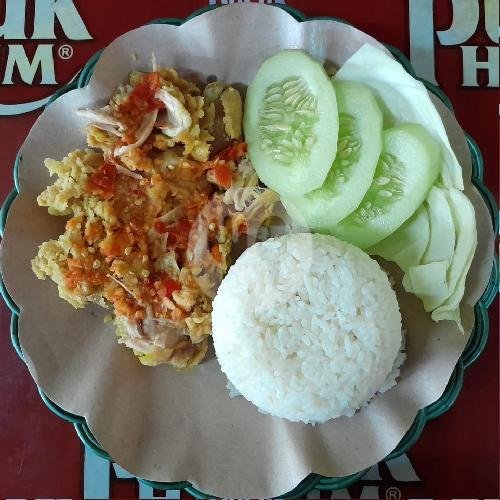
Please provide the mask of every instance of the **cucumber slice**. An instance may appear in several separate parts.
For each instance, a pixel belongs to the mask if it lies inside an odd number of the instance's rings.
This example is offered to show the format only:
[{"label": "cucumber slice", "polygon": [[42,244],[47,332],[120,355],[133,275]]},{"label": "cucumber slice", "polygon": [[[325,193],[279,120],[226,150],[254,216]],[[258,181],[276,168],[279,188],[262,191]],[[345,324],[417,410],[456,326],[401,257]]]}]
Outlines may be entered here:
[{"label": "cucumber slice", "polygon": [[448,319],[455,321],[463,333],[463,329],[461,322],[459,307],[460,302],[464,294],[466,277],[472,261],[477,245],[477,238],[475,214],[474,209],[469,199],[461,192],[455,189],[450,189],[448,193],[448,199],[451,208],[456,235],[456,244],[453,259],[448,270],[448,286],[450,294],[443,303],[432,312],[431,317],[436,321]]},{"label": "cucumber slice", "polygon": [[392,121],[389,125],[396,123],[405,122],[419,123],[441,144],[444,154],[444,167],[442,171],[443,183],[447,186],[452,186],[463,191],[462,169],[451,146],[441,118],[430,98],[425,86],[406,72],[404,68],[387,53],[369,44],[365,44],[347,60],[335,75],[334,81],[358,81],[371,87],[376,93]]},{"label": "cucumber slice", "polygon": [[447,271],[449,263],[445,260],[415,266],[411,266],[408,270],[407,276],[411,284],[411,291],[420,298],[424,305],[424,309],[428,312],[434,310],[436,301],[442,301],[444,297],[448,294]]},{"label": "cucumber slice", "polygon": [[343,219],[357,208],[371,184],[382,146],[382,113],[371,90],[365,85],[348,82],[339,82],[334,85],[336,93],[339,116],[339,130],[336,157],[323,185],[319,188],[299,197],[282,197],[282,201],[292,219],[314,230],[321,230]]},{"label": "cucumber slice", "polygon": [[455,246],[455,229],[450,206],[447,196],[449,190],[433,186],[428,195],[425,203],[428,209],[430,224],[430,238],[428,247],[422,259],[422,264],[438,261],[447,261],[449,266],[453,257]]},{"label": "cucumber slice", "polygon": [[384,260],[395,262],[406,273],[410,266],[414,266],[419,265],[429,243],[430,231],[429,216],[425,204],[422,204],[412,217],[405,222],[402,226],[389,236],[372,247],[368,249],[368,254],[381,256]]},{"label": "cucumber slice", "polygon": [[410,217],[424,201],[429,190],[439,174],[439,146],[420,124],[403,124],[383,132],[383,151],[378,163],[373,181],[361,204],[352,214],[331,229],[332,234],[363,249],[370,247],[390,235]]},{"label": "cucumber slice", "polygon": [[336,155],[339,124],[335,92],[329,78],[322,65],[302,50],[285,50],[268,59],[260,67],[254,79],[248,88],[245,102],[244,131],[250,158],[260,179],[268,186],[280,194],[291,196],[299,195],[320,187],[323,183]]}]

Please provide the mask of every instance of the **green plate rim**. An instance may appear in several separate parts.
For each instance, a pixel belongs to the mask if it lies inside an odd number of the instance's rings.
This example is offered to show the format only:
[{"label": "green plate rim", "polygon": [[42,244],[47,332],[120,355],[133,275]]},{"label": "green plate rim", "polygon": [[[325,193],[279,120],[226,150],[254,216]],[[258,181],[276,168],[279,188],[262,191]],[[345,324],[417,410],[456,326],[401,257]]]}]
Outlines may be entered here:
[{"label": "green plate rim", "polygon": [[[489,320],[487,310],[498,293],[499,283],[499,270],[498,257],[495,255],[489,282],[482,296],[474,307],[475,317],[475,324],[468,343],[458,362],[442,395],[437,401],[419,411],[412,425],[399,444],[384,460],[393,459],[408,451],[419,438],[429,420],[436,418],[446,412],[457,399],[463,384],[464,370],[480,356],[487,342],[489,330]],[[316,474],[310,474],[291,491],[279,497],[283,498],[295,498],[304,497],[313,489],[332,491],[349,487],[362,478],[368,469],[343,477],[326,477]],[[76,433],[84,445],[100,456],[111,461],[112,457],[102,448],[88,427],[85,418],[66,411],[54,403],[39,389],[40,397],[48,408],[59,417],[74,425]],[[498,235],[499,218],[494,197],[484,183],[483,179],[484,165],[481,152],[477,144],[471,136],[466,134],[473,165],[472,182],[481,194],[488,208],[495,234]],[[81,88],[87,85],[102,51],[102,49],[93,55],[84,66],[76,80],[60,88],[51,98],[47,106],[65,93],[76,88]],[[0,293],[11,312],[11,320],[10,329],[12,344],[19,357],[24,360],[18,334],[18,319],[19,309],[7,291],[0,273]],[[140,481],[156,489],[166,490],[183,489],[196,498],[203,499],[211,497],[195,488],[189,481],[169,482],[159,482],[136,478]],[[0,209],[0,237],[2,237],[11,204],[17,195],[19,187],[18,171],[20,158],[18,153],[13,169],[14,189],[7,196]],[[307,17],[297,9],[284,5],[274,5],[287,12],[300,22],[315,20],[328,20],[351,24],[344,20],[329,16]],[[197,10],[185,19],[171,18],[155,19],[146,24],[169,24],[177,26],[197,16],[220,6],[214,5]],[[385,44],[393,55],[412,76],[416,77],[415,72],[410,62],[398,48]],[[440,88],[423,79],[418,79],[453,112],[451,101]]]}]

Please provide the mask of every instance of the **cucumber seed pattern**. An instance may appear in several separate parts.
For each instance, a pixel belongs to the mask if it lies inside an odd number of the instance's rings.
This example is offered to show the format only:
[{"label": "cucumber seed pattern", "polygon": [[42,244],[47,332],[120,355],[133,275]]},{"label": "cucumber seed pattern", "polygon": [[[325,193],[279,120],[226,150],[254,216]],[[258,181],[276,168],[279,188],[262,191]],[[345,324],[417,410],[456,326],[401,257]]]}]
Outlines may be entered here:
[{"label": "cucumber seed pattern", "polygon": [[328,173],[323,186],[307,194],[306,197],[311,199],[319,195],[327,199],[331,198],[338,190],[349,178],[349,168],[360,159],[361,140],[356,121],[353,116],[342,112],[339,115],[339,128],[337,150],[337,154],[331,168]]},{"label": "cucumber seed pattern", "polygon": [[267,88],[262,107],[259,114],[259,132],[262,148],[276,160],[286,164],[306,159],[316,139],[313,132],[315,124],[318,120],[317,109],[317,98],[309,92],[308,86],[304,79],[297,77],[292,77],[273,84]]},{"label": "cucumber seed pattern", "polygon": [[404,193],[404,180],[400,174],[403,170],[403,166],[398,158],[391,154],[387,153],[383,153],[380,158],[377,165],[373,181],[364,198],[359,207],[350,215],[344,220],[358,225],[362,225],[372,218],[374,218],[390,209],[392,204],[401,198]]}]

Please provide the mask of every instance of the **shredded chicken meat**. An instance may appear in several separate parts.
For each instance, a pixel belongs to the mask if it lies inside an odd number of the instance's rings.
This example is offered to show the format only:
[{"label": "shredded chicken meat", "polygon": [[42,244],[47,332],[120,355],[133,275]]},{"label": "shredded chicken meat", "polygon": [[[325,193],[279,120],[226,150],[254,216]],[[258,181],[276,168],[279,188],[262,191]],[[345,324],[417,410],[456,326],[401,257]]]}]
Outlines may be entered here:
[{"label": "shredded chicken meat", "polygon": [[[104,108],[80,110],[81,116],[87,120],[87,142],[93,149],[74,151],[61,161],[46,160],[46,166],[58,179],[38,197],[38,203],[55,215],[70,215],[64,232],[58,239],[43,243],[32,263],[33,270],[41,279],[49,277],[57,283],[60,295],[76,307],[84,307],[89,301],[111,308],[119,342],[132,349],[142,363],[148,365],[167,363],[180,369],[196,366],[206,355],[211,329],[211,301],[229,265],[232,245],[243,235],[253,233],[270,218],[276,195],[268,190],[256,187],[257,178],[246,153],[246,145],[241,139],[241,98],[236,89],[219,83],[220,91],[205,102],[206,91],[183,79],[173,69],[158,69],[152,73],[132,73],[128,84],[120,88]],[[213,111],[217,98],[224,115],[218,117]]]}]

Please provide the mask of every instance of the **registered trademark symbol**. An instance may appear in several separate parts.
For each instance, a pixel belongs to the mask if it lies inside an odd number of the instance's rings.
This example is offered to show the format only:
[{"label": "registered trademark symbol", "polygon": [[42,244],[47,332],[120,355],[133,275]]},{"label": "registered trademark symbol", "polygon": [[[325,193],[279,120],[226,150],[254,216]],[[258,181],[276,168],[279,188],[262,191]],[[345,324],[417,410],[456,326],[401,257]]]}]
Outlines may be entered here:
[{"label": "registered trademark symbol", "polygon": [[70,45],[66,44],[64,44],[60,46],[58,50],[58,54],[61,59],[70,59],[73,55],[73,49]]},{"label": "registered trademark symbol", "polygon": [[393,486],[386,489],[385,496],[386,500],[400,500],[402,495],[401,494],[401,490],[400,492],[399,488]]}]

